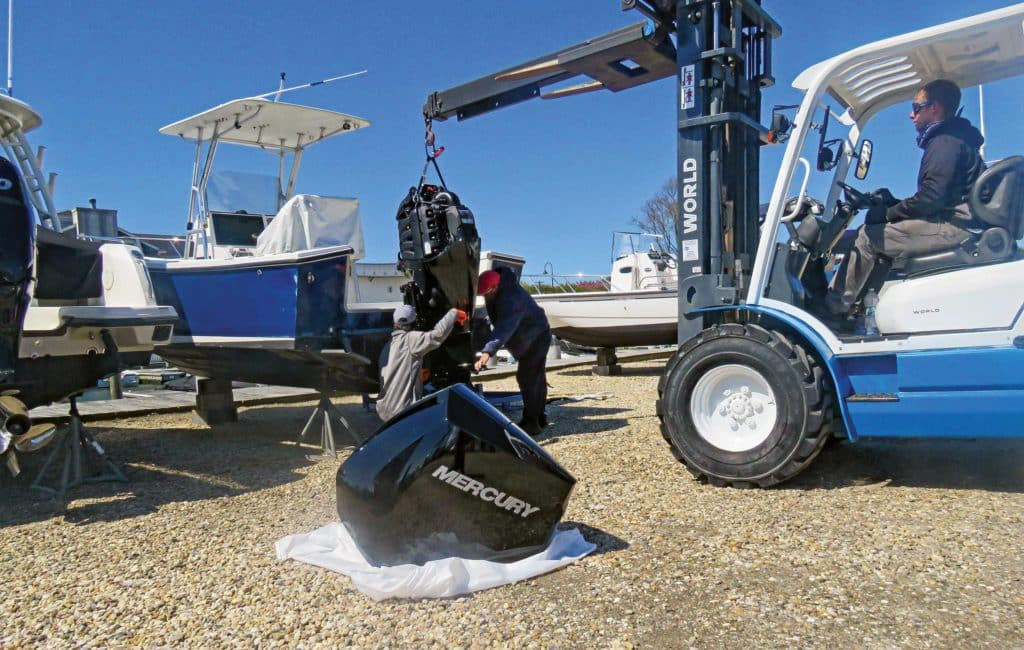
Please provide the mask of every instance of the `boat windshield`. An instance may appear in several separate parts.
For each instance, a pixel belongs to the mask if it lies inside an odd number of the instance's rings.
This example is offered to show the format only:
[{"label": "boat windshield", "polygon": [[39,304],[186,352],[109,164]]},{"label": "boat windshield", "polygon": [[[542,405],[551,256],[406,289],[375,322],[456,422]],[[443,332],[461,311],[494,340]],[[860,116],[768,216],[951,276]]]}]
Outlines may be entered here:
[{"label": "boat windshield", "polygon": [[613,261],[638,253],[648,253],[653,260],[664,259],[671,259],[665,239],[661,235],[645,233],[615,232],[613,236],[613,242],[612,257]]},{"label": "boat windshield", "polygon": [[220,212],[231,213],[242,212],[262,214],[275,214],[278,208],[278,176],[266,174],[224,170],[212,172],[206,191],[206,206],[212,212]]}]

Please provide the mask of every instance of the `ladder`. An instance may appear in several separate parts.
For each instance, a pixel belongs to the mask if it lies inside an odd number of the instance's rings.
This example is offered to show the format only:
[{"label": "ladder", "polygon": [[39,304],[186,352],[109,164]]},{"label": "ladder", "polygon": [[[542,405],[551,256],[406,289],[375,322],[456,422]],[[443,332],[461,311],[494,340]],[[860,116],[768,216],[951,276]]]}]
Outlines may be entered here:
[{"label": "ladder", "polygon": [[10,115],[0,114],[0,143],[10,158],[16,160],[21,172],[30,198],[42,226],[59,231],[57,216],[52,197],[52,183],[45,180],[42,170],[42,156],[33,154],[22,129],[20,121]]}]

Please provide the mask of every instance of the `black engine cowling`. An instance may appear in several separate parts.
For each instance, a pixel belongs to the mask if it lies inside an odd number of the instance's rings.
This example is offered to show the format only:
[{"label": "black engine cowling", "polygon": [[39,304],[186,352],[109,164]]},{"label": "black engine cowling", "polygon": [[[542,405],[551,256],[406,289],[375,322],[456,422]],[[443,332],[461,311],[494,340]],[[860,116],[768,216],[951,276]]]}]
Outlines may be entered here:
[{"label": "black engine cowling", "polygon": [[445,557],[514,561],[543,549],[564,513],[575,479],[527,435],[466,385],[458,384],[418,401],[376,433],[347,459],[337,473],[337,504],[340,517],[367,558],[378,565],[417,564]]},{"label": "black engine cowling", "polygon": [[[411,189],[400,205],[396,216],[399,238],[399,268],[411,274],[413,280],[405,286],[405,302],[416,309],[418,317],[417,328],[423,330],[430,329],[452,306],[471,313],[475,296],[480,254],[480,240],[472,212],[461,202],[456,194],[433,184]],[[425,366],[431,371],[431,383],[438,388],[469,381],[474,352],[470,332],[460,327],[436,350],[427,356]]]},{"label": "black engine cowling", "polygon": [[32,274],[35,230],[34,217],[25,199],[20,175],[15,166],[5,158],[0,158],[0,226],[4,235],[0,238],[0,387],[12,379],[17,365],[21,331],[30,299],[28,288]]}]

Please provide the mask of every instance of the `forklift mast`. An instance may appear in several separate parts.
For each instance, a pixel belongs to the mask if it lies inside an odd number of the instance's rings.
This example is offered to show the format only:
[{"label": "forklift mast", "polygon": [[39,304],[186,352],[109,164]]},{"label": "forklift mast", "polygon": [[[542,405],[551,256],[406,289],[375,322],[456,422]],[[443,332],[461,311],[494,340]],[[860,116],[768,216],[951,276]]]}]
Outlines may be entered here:
[{"label": "forklift mast", "polygon": [[693,336],[706,326],[698,310],[738,303],[746,285],[757,248],[759,204],[759,148],[768,138],[768,130],[760,124],[761,90],[775,83],[771,73],[771,40],[781,34],[780,26],[753,0],[686,0],[676,3],[678,86],[678,216],[676,223],[679,257],[679,343]]},{"label": "forklift mast", "polygon": [[[429,94],[423,111],[427,120],[455,117],[462,120],[533,98],[551,99],[604,89],[616,92],[675,75],[677,80],[678,116],[677,209],[676,230],[679,254],[679,342],[686,340],[705,327],[703,309],[738,304],[750,273],[758,239],[759,172],[758,161],[760,144],[770,141],[769,130],[760,124],[761,90],[775,83],[771,73],[771,40],[781,35],[781,28],[763,9],[758,0],[620,0],[622,10],[637,10],[650,19],[456,87]],[[545,92],[544,88],[582,75],[591,80]]]}]

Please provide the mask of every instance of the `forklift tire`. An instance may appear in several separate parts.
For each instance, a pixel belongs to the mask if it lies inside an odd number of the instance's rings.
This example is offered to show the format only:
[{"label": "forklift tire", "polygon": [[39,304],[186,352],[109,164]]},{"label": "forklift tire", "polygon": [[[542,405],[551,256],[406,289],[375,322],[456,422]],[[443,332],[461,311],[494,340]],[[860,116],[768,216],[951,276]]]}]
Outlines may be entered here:
[{"label": "forklift tire", "polygon": [[698,478],[717,486],[768,487],[790,479],[810,464],[832,436],[833,390],[817,360],[780,333],[754,324],[729,323],[710,327],[683,344],[669,362],[659,383],[657,409],[663,437],[668,441],[675,456]]}]

